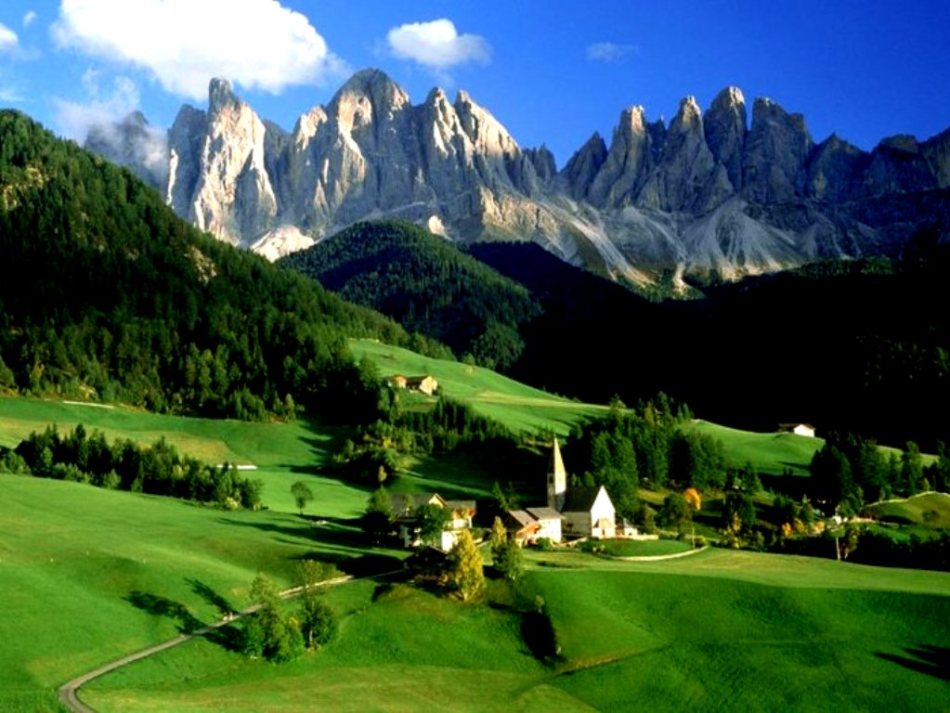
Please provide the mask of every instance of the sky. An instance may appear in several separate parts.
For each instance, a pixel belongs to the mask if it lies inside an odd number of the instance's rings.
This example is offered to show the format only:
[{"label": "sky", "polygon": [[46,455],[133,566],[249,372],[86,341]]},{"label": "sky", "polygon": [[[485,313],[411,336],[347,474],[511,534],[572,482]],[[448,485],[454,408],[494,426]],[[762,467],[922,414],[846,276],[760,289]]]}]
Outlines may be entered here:
[{"label": "sky", "polygon": [[208,80],[224,75],[260,115],[290,130],[298,116],[317,104],[327,104],[348,75],[367,66],[384,70],[420,104],[433,86],[442,86],[451,96],[462,88],[501,121],[523,147],[548,145],[561,167],[595,130],[608,140],[623,108],[639,103],[650,118],[672,119],[683,96],[694,95],[705,110],[720,89],[734,84],[744,92],[750,112],[753,98],[767,95],[791,112],[802,112],[816,142],[834,133],[866,150],[886,136],[904,132],[926,139],[950,126],[950,0],[721,0],[665,2],[629,0],[35,0],[4,0],[0,5],[0,105],[28,113],[60,135],[81,140],[91,122],[120,118],[135,108],[141,110],[155,127],[168,128],[183,102],[205,108]]}]

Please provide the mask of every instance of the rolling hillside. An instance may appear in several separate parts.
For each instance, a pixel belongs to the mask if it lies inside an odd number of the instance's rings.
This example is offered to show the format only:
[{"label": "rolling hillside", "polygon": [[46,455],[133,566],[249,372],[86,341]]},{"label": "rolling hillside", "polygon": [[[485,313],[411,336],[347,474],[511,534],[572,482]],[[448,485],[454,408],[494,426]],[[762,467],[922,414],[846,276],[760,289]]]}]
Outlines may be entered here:
[{"label": "rolling hillside", "polygon": [[84,692],[88,700],[100,711],[150,711],[171,703],[179,711],[220,707],[301,711],[317,706],[344,711],[397,708],[500,711],[548,705],[567,711],[627,709],[645,699],[658,711],[788,708],[799,710],[912,708],[921,711],[938,711],[945,692],[940,661],[950,643],[944,621],[950,612],[946,574],[885,570],[801,558],[718,551],[682,560],[644,564],[603,561],[586,555],[554,554],[533,557],[522,596],[541,596],[558,636],[562,658],[547,667],[533,658],[521,637],[525,621],[514,601],[495,590],[496,606],[460,606],[405,587],[375,588],[367,584],[330,593],[327,600],[344,613],[340,637],[315,656],[284,667],[244,661],[212,644],[198,641],[97,681]]}]

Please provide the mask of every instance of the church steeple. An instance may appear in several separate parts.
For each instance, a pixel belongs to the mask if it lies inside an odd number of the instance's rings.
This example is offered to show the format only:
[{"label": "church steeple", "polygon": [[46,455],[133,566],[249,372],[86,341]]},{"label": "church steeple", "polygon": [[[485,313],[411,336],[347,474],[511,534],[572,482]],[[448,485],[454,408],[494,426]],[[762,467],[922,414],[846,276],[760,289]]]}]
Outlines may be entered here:
[{"label": "church steeple", "polygon": [[558,511],[561,511],[565,502],[567,483],[567,477],[557,438],[555,437],[552,449],[552,456],[547,479],[547,484],[548,506]]}]

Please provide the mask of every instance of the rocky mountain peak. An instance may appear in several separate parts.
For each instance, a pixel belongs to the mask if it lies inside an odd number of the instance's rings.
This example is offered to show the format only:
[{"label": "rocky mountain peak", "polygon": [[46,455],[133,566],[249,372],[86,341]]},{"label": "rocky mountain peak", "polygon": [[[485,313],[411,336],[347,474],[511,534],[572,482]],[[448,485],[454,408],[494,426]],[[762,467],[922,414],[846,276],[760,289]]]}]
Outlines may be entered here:
[{"label": "rocky mountain peak", "polygon": [[[683,98],[672,121],[648,121],[642,105],[623,109],[608,142],[595,132],[558,172],[548,149],[522,149],[502,123],[463,90],[451,102],[442,89],[433,89],[422,104],[413,107],[406,92],[383,72],[369,68],[350,77],[326,107],[315,107],[298,118],[292,134],[261,118],[235,95],[228,80],[216,79],[209,84],[208,112],[184,106],[167,135],[154,131],[140,114],[91,131],[86,145],[130,167],[159,188],[178,214],[220,237],[274,257],[366,217],[399,217],[436,227],[452,239],[532,239],[566,259],[617,276],[648,284],[651,275],[712,271],[728,277],[779,269],[821,257],[896,251],[915,225],[914,216],[927,214],[950,225],[950,209],[940,208],[938,189],[950,185],[950,131],[921,143],[911,137],[891,137],[867,154],[834,136],[814,147],[803,117],[764,97],[753,102],[751,127],[742,91],[726,86],[703,113],[694,97]],[[879,202],[873,211],[861,212],[869,198]],[[925,211],[922,200],[937,201]]]},{"label": "rocky mountain peak", "polygon": [[677,113],[670,125],[670,131],[679,131],[679,132],[698,129],[702,131],[702,113],[698,103],[694,96],[690,95],[681,100]]},{"label": "rocky mountain peak", "polygon": [[209,113],[213,115],[221,113],[228,108],[238,106],[241,102],[234,93],[231,82],[224,78],[213,78],[209,84]]}]

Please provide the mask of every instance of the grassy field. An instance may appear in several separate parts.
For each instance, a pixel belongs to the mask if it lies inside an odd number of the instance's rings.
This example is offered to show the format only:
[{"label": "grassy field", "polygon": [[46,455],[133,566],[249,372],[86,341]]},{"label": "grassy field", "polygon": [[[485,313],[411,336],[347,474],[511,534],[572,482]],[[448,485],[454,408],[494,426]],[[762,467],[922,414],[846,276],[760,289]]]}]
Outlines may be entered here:
[{"label": "grassy field", "polygon": [[[651,710],[946,710],[946,659],[950,642],[950,577],[945,574],[890,570],[883,578],[879,569],[781,556],[713,551],[682,560],[607,568],[599,563],[582,572],[553,568],[532,572],[533,583],[543,595],[572,674],[559,679],[558,687],[597,710],[629,709],[632,702],[649,700]],[[606,623],[592,628],[591,621]]]},{"label": "grassy field", "polygon": [[697,419],[692,426],[699,432],[708,434],[722,441],[729,460],[737,465],[752,464],[757,471],[764,473],[781,474],[787,469],[797,475],[808,475],[808,466],[815,452],[824,445],[824,440],[819,438],[811,438],[788,433],[761,433],[739,430]]},{"label": "grassy field", "polygon": [[691,543],[677,540],[637,540],[615,539],[602,542],[606,554],[616,557],[628,557],[661,556],[685,552],[691,549]]},{"label": "grassy field", "polygon": [[54,705],[53,689],[69,678],[119,656],[170,637],[198,621],[217,619],[216,596],[238,605],[246,602],[247,588],[258,572],[266,572],[286,587],[291,581],[296,561],[312,556],[347,570],[368,552],[350,533],[339,528],[318,528],[293,514],[278,512],[225,512],[156,497],[102,490],[85,485],[15,476],[0,476],[0,590],[4,593],[0,627],[0,711],[50,710]]},{"label": "grassy field", "polygon": [[23,398],[0,397],[0,446],[13,447],[32,431],[40,431],[52,423],[62,430],[71,430],[80,422],[89,430],[94,428],[104,432],[109,439],[126,438],[149,445],[163,437],[183,452],[210,463],[226,462],[257,466],[256,470],[246,474],[264,481],[263,503],[273,510],[294,511],[290,485],[301,478],[319,490],[319,500],[313,504],[312,511],[335,517],[352,517],[363,511],[367,497],[366,491],[336,480],[315,476],[312,470],[326,461],[336,439],[346,434],[341,429],[301,419],[292,423],[254,423],[160,415],[136,410]]},{"label": "grassy field", "polygon": [[396,374],[413,375],[432,374],[438,381],[444,394],[451,398],[468,403],[481,413],[499,421],[516,431],[533,433],[543,429],[565,437],[574,424],[606,413],[607,407],[573,401],[530,387],[484,368],[466,365],[459,362],[429,358],[410,351],[371,340],[350,340],[350,349],[357,358],[367,357],[377,365],[381,376],[386,377]]},{"label": "grassy field", "polygon": [[865,509],[870,516],[878,519],[905,524],[913,524],[939,528],[950,528],[950,494],[933,492],[916,495],[906,499],[891,500],[868,505]]},{"label": "grassy field", "polygon": [[631,710],[647,699],[651,710],[884,709],[940,711],[946,700],[945,670],[930,658],[944,656],[950,643],[950,576],[936,573],[878,569],[803,558],[711,550],[683,560],[646,563],[612,561],[578,553],[533,553],[525,583],[527,596],[542,595],[560,640],[563,660],[549,667],[531,657],[521,635],[522,616],[501,606],[463,606],[402,586],[374,599],[373,584],[361,583],[334,590],[327,599],[343,617],[340,635],[324,651],[283,667],[245,660],[207,642],[197,642],[107,676],[84,689],[85,698],[99,711],[314,710],[519,710],[546,704],[566,711]]}]

